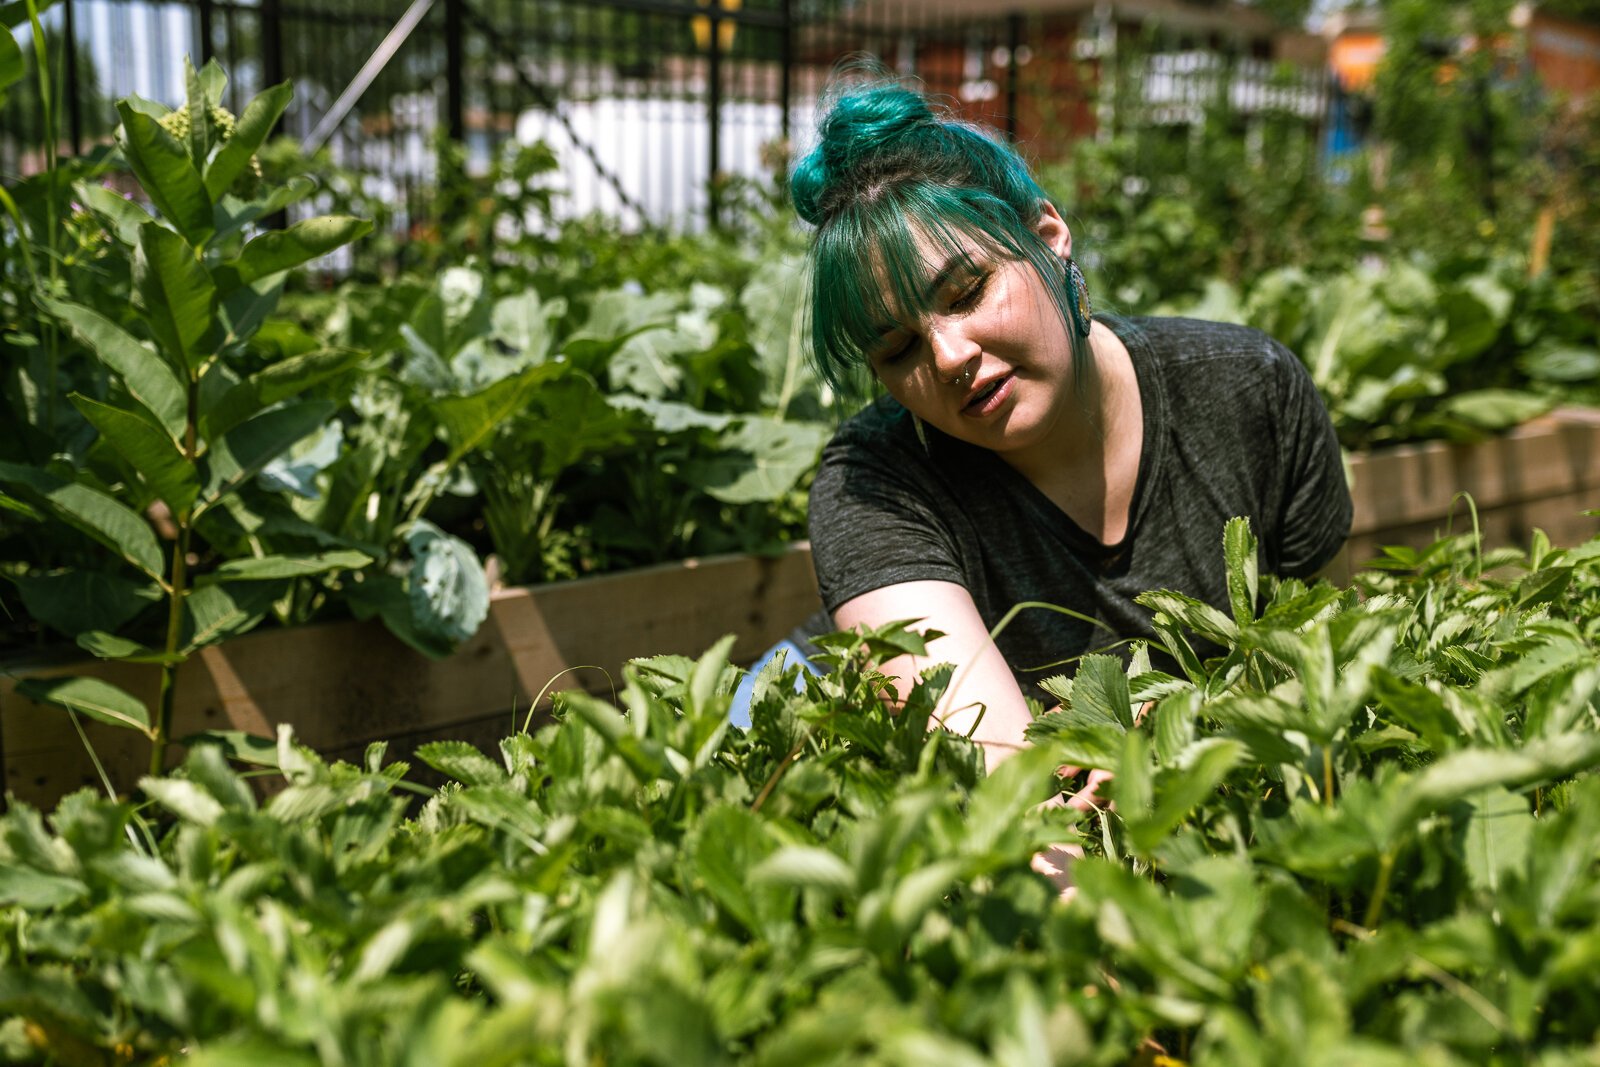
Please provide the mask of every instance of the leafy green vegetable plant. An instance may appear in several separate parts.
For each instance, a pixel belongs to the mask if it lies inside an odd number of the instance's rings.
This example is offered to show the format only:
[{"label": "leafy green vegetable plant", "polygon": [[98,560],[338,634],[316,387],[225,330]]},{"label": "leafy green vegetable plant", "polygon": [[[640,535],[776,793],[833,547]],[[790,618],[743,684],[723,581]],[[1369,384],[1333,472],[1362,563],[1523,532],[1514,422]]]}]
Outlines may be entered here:
[{"label": "leafy green vegetable plant", "polygon": [[[758,679],[751,730],[729,727],[727,641],[697,660],[664,656],[630,665],[618,705],[573,693],[539,733],[509,736],[494,755],[445,741],[417,753],[451,784],[423,790],[374,745],[360,766],[327,764],[282,734],[277,751],[283,787],[264,800],[206,745],[170,775],[145,779],[142,805],[76,793],[48,818],[17,805],[0,825],[0,1047],[17,1062],[390,1063],[1116,1064],[1587,1063],[1600,1001],[1600,712],[1600,544],[1481,554],[1463,538],[1394,552],[1349,590],[1260,576],[1248,527],[1228,527],[1229,602],[1219,608],[1163,592],[1146,598],[1177,674],[1153,671],[1146,651],[1084,659],[1073,679],[1053,683],[1064,704],[1033,724],[1034,746],[988,775],[973,744],[926,725],[947,673],[932,671],[896,716],[882,705],[876,662],[923,645],[904,625],[826,639],[823,676],[775,663]],[[1114,806],[1088,814],[1043,807],[1063,762],[1114,770]],[[1077,838],[1085,850],[1068,903],[1028,863],[1042,844]],[[1225,650],[1207,662],[1192,654],[1196,634]]]},{"label": "leafy green vegetable plant", "polygon": [[[93,360],[92,372],[66,398],[79,417],[86,446],[42,460],[0,459],[0,481],[12,495],[12,509],[56,538],[95,545],[78,566],[10,575],[30,613],[103,658],[160,665],[160,700],[153,713],[141,700],[108,683],[83,677],[25,684],[26,694],[92,718],[144,731],[152,740],[152,771],[162,768],[170,731],[173,679],[178,666],[199,648],[256,624],[295,578],[363,567],[371,557],[355,550],[289,554],[247,553],[196,573],[197,553],[209,525],[275,460],[331,417],[335,404],[302,396],[316,383],[354,364],[359,352],[316,350],[240,374],[245,352],[275,306],[287,271],[358,238],[369,225],[353,218],[318,217],[276,231],[258,224],[306,189],[256,189],[251,157],[290,100],[287,84],[262,92],[231,126],[219,107],[225,76],[212,64],[189,75],[183,123],[161,106],[133,97],[119,103],[118,148],[157,212],[155,217],[113,195],[89,197],[89,205],[119,237],[110,256],[127,255],[132,305],[110,311],[80,297],[94,277],[69,278],[36,291],[37,311]],[[160,638],[150,646],[116,632],[147,608],[161,613]],[[48,442],[56,414],[41,404],[24,414],[37,439]],[[53,374],[42,383],[48,392],[58,387]]]}]

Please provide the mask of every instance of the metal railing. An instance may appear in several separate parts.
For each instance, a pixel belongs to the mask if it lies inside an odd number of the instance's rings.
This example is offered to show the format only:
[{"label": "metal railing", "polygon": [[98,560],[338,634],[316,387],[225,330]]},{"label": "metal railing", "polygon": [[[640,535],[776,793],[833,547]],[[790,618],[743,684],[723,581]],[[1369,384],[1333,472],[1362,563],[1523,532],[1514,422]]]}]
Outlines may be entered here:
[{"label": "metal railing", "polygon": [[[233,109],[267,86],[290,78],[297,92],[279,132],[327,150],[338,165],[373,174],[398,205],[395,226],[409,226],[428,216],[441,137],[457,141],[469,172],[482,173],[508,142],[545,141],[560,161],[561,214],[605,212],[625,226],[716,224],[729,178],[767,178],[810,141],[815,103],[839,57],[863,51],[922,81],[963,113],[1023,141],[1034,159],[1059,157],[1107,116],[1095,93],[1109,55],[1104,17],[1048,15],[978,3],[848,0],[58,0],[45,17],[51,45],[66,64],[60,147],[75,152],[108,137],[115,122],[112,101],[131,92],[170,103],[182,98],[182,56],[219,60],[230,75]],[[1326,106],[1318,71],[1288,76],[1262,60],[1186,47],[1121,57],[1142,86],[1138,121],[1159,124],[1195,122],[1202,106],[1228,106],[1243,115],[1274,109],[1316,125]],[[43,138],[28,116],[28,91],[22,86],[0,115],[0,169],[12,177],[38,169]]]}]

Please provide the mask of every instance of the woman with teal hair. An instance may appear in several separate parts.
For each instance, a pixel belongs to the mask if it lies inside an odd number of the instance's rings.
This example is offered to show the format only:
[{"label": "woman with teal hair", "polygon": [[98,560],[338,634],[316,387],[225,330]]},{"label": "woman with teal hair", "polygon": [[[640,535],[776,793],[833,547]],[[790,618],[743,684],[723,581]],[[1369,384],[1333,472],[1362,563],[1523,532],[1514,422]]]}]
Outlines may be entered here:
[{"label": "woman with teal hair", "polygon": [[[1259,330],[1183,319],[1094,315],[1068,224],[1013,149],[982,130],[941,113],[919,92],[880,77],[834,89],[813,150],[794,169],[791,194],[802,218],[816,228],[811,247],[811,326],[818,372],[844,395],[875,385],[881,396],[844,424],[825,451],[810,497],[813,556],[823,603],[839,629],[915,617],[940,634],[923,663],[908,657],[888,668],[905,683],[931,662],[953,662],[957,669],[941,706],[944,724],[983,743],[991,764],[1022,745],[1032,699],[1049,700],[1036,684],[1087,651],[1151,634],[1150,614],[1133,599],[1148,589],[1173,589],[1227,608],[1221,537],[1230,516],[1248,516],[1261,545],[1262,570],[1308,576],[1333,560],[1348,533],[1351,503],[1331,422],[1306,370],[1295,356]],[[1078,614],[1024,611],[993,641],[988,633],[1015,603],[1046,600]]]}]

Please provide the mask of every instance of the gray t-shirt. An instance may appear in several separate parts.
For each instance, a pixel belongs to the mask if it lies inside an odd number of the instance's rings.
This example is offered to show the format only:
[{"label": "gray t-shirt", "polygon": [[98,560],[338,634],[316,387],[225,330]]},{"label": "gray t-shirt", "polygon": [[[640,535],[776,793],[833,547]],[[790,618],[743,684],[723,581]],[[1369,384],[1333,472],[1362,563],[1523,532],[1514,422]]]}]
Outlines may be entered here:
[{"label": "gray t-shirt", "polygon": [[1353,509],[1331,421],[1307,371],[1294,354],[1259,330],[1179,318],[1102,318],[1131,352],[1143,404],[1143,443],[1128,529],[1121,543],[1106,545],[1080,527],[996,454],[928,429],[929,450],[917,440],[909,415],[892,399],[882,398],[844,423],[825,450],[810,496],[810,535],[821,597],[829,613],[858,594],[917,579],[957,582],[969,590],[984,621],[991,628],[1019,601],[1048,601],[1099,619],[1109,631],[1058,613],[1030,608],[1013,620],[997,641],[1025,694],[1053,703],[1035,683],[1073,668],[1060,662],[1127,637],[1150,637],[1149,614],[1133,597],[1152,588],[1177,590],[1228,610],[1221,537],[1228,518],[1246,515],[1259,542],[1262,572],[1307,577],[1333,559],[1348,534]]}]

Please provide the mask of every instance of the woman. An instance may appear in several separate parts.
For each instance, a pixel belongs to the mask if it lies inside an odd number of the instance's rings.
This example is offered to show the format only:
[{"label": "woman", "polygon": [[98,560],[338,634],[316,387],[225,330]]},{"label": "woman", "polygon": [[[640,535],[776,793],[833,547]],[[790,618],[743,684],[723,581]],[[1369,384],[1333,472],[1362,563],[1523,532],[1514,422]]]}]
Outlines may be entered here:
[{"label": "woman", "polygon": [[[1247,515],[1259,540],[1264,571],[1309,576],[1333,559],[1348,533],[1351,505],[1332,425],[1307,372],[1293,354],[1257,330],[1190,320],[1093,317],[1069,227],[1012,149],[933,110],[922,94],[879,80],[838,90],[820,128],[820,144],[796,167],[791,186],[800,216],[817,227],[811,250],[814,353],[823,378],[842,391],[869,374],[886,395],[846,422],[825,451],[811,495],[810,522],[815,567],[824,604],[840,629],[915,617],[945,635],[930,643],[928,657],[888,665],[905,688],[931,662],[958,666],[941,707],[946,726],[975,733],[991,764],[1021,746],[1039,680],[1064,670],[1060,662],[1123,638],[1150,636],[1149,613],[1133,599],[1146,589],[1173,589],[1227,607],[1221,533],[1230,516]],[[1098,620],[1098,625],[1052,612],[1025,611],[993,642],[988,632],[1013,605],[1030,599],[1056,603]]]}]

